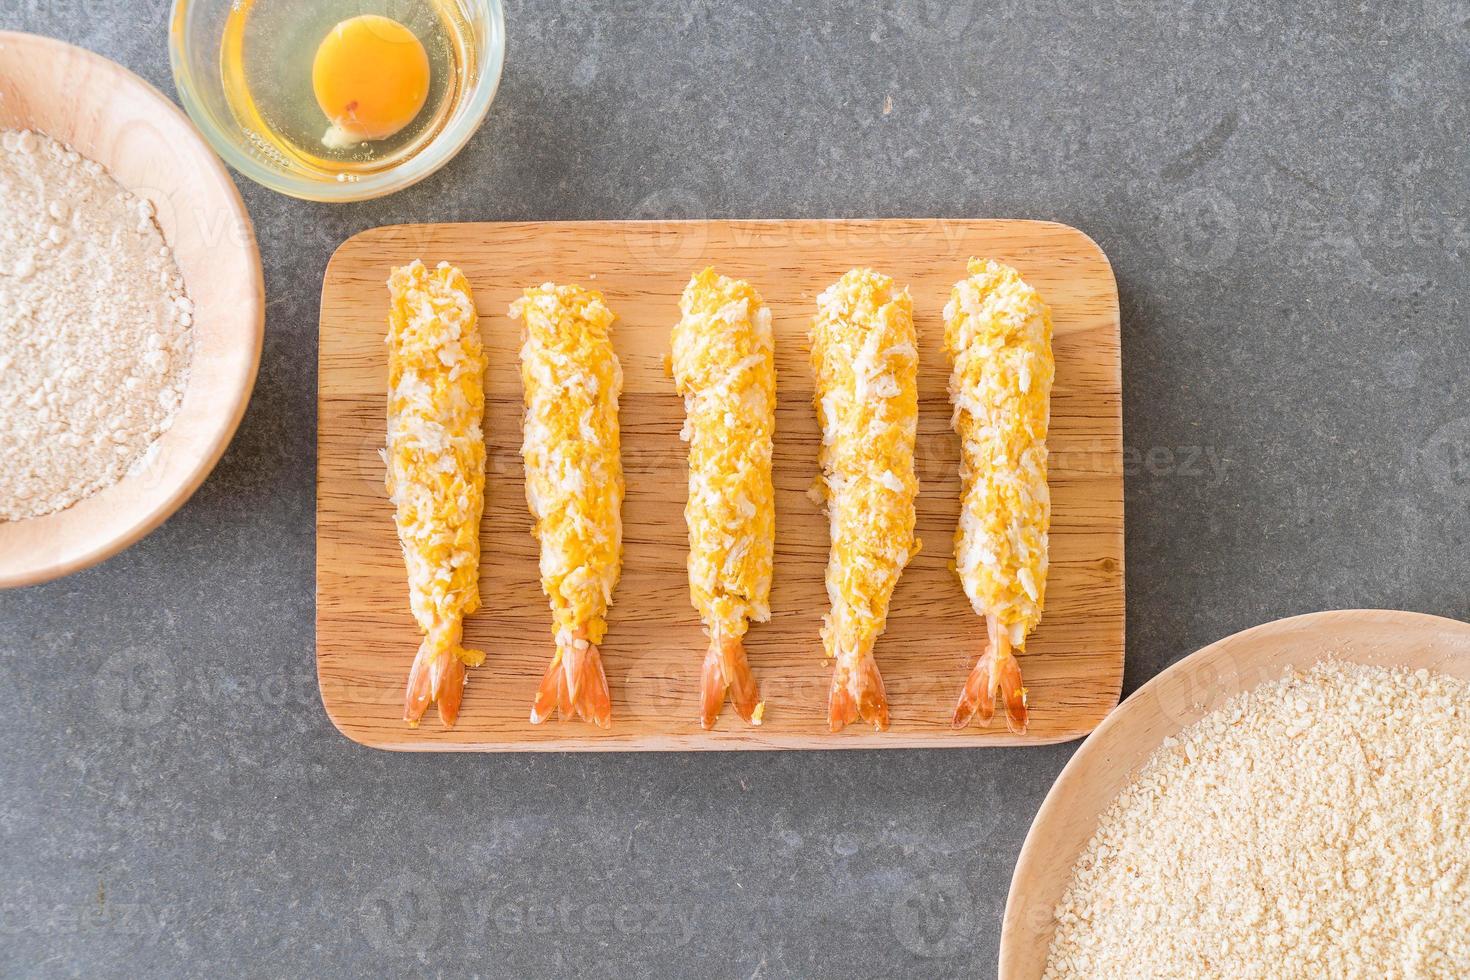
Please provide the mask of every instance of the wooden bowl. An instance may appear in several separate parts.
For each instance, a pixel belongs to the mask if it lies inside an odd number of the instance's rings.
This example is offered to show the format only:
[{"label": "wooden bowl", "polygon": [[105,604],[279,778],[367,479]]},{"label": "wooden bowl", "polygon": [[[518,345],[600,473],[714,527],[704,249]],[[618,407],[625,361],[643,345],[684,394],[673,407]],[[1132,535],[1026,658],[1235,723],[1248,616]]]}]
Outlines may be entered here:
[{"label": "wooden bowl", "polygon": [[0,129],[28,128],[47,134],[103,165],[120,184],[154,204],[159,225],[174,253],[195,308],[192,364],[182,403],[152,462],[136,473],[62,511],[27,520],[0,523],[0,588],[46,581],[96,563],[120,551],[158,526],[197,488],[223,453],[245,410],[258,366],[264,319],[263,278],[251,222],[227,172],[178,108],[146,82],[106,58],[56,40],[20,33],[0,31]]},{"label": "wooden bowl", "polygon": [[1054,910],[1069,883],[1073,866],[1095,831],[1098,820],[1132,776],[1167,737],[1178,733],[1229,699],[1264,682],[1281,678],[1288,667],[1306,668],[1327,657],[1360,664],[1424,668],[1470,681],[1470,624],[1422,614],[1381,610],[1342,610],[1303,615],[1258,626],[1209,645],[1158,674],[1113,711],[1086,740],[1057,779],[1036,816],[1015,866],[1002,927],[999,976],[1005,980],[1032,980],[1042,975],[1054,929]]}]

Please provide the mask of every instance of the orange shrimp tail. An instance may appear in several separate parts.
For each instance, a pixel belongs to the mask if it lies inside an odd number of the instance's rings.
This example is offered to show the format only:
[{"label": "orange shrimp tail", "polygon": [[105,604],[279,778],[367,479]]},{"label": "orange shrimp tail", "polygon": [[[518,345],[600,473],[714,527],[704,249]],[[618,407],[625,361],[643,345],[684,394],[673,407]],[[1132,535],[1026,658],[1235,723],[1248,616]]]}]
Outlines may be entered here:
[{"label": "orange shrimp tail", "polygon": [[417,727],[431,702],[436,704],[439,718],[446,727],[451,727],[457,722],[467,678],[466,665],[453,646],[435,651],[427,636],[419,647],[409,674],[405,697],[404,721],[413,727]]},{"label": "orange shrimp tail", "polygon": [[701,678],[701,724],[706,731],[713,728],[728,691],[736,712],[744,722],[759,724],[754,719],[759,700],[758,689],[752,673],[740,638],[724,635],[716,631],[711,634],[711,642],[703,663]]},{"label": "orange shrimp tail", "polygon": [[998,692],[1004,704],[1008,729],[1015,734],[1024,734],[1028,724],[1027,693],[1023,683],[1019,662],[1013,654],[1009,638],[1002,629],[991,624],[989,645],[974,666],[959,699],[953,718],[955,729],[965,728],[977,714],[983,725],[989,725],[995,711],[995,698]]},{"label": "orange shrimp tail", "polygon": [[417,727],[433,698],[430,681],[430,666],[433,655],[426,637],[418,649],[409,674],[405,698],[404,719],[410,726]]},{"label": "orange shrimp tail", "polygon": [[864,655],[853,666],[846,666],[840,657],[833,676],[829,700],[829,727],[832,732],[839,732],[848,724],[860,719],[872,723],[876,731],[886,731],[889,726],[889,712],[884,685],[873,655],[869,653]]},{"label": "orange shrimp tail", "polygon": [[548,720],[554,710],[560,718],[572,717],[592,722],[603,728],[611,727],[611,701],[598,647],[578,635],[568,643],[558,647],[534,698],[530,719],[534,725]]},{"label": "orange shrimp tail", "polygon": [[563,653],[558,649],[545,673],[534,698],[530,716],[531,724],[539,724],[548,719],[553,711],[558,711],[564,718],[565,708],[570,702],[566,681],[565,672],[562,668]]},{"label": "orange shrimp tail", "polygon": [[460,710],[467,679],[466,664],[452,652],[442,658],[442,669],[438,675],[439,684],[434,693],[436,707],[440,721],[446,727],[452,727],[456,724]]}]

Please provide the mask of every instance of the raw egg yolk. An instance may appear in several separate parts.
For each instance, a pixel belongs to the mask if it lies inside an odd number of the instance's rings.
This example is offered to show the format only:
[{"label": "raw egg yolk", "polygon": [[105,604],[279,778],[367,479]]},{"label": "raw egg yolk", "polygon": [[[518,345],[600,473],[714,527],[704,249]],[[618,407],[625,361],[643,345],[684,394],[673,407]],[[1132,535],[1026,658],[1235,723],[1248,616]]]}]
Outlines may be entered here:
[{"label": "raw egg yolk", "polygon": [[340,145],[387,138],[405,128],[421,110],[429,93],[430,69],[427,53],[417,36],[405,26],[385,16],[368,14],[347,19],[333,27],[316,51],[312,72],[313,89],[318,104],[333,125],[323,142]]}]

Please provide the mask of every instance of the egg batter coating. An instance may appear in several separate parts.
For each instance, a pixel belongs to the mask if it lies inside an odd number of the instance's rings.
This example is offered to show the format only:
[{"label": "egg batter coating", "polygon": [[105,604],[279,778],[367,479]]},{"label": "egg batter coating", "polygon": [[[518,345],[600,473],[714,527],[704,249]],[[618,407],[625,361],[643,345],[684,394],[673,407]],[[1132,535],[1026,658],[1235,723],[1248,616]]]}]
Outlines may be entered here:
[{"label": "egg batter coating", "polygon": [[759,724],[763,710],[742,642],[750,621],[768,621],[774,542],[773,436],[775,420],[776,380],[771,316],[758,293],[746,282],[719,275],[711,267],[693,277],[681,295],[681,321],[673,328],[671,365],[677,389],[686,403],[686,421],[680,436],[688,443],[689,489],[685,513],[689,536],[688,572],[691,598],[711,638],[701,675],[701,723],[712,729],[728,690],[738,715],[746,722]]},{"label": "egg batter coating", "polygon": [[485,654],[461,646],[463,618],[479,608],[479,529],[483,509],[485,468],[483,375],[486,367],[472,292],[461,271],[442,262],[433,272],[416,260],[391,272],[387,339],[389,367],[386,461],[386,482],[407,572],[412,612],[424,637],[411,668],[405,698],[404,720],[416,727],[432,700],[444,725],[451,726],[457,721],[468,666],[479,666]]},{"label": "egg batter coating", "polygon": [[576,286],[547,283],[529,290],[509,308],[511,317],[522,321],[521,371],[525,403],[522,455],[525,467],[527,499],[540,549],[541,584],[551,606],[556,650],[532,705],[531,722],[542,723],[554,710],[609,727],[612,707],[599,649],[607,629],[606,615],[622,566],[621,505],[624,493],[618,410],[623,377],[609,337],[614,316],[599,293]]},{"label": "egg batter coating", "polygon": [[829,700],[829,725],[834,732],[860,717],[882,731],[889,727],[889,711],[883,684],[873,653],[876,640],[885,630],[890,601],[902,572],[921,544],[914,536],[918,483],[913,465],[917,423],[917,341],[909,293],[894,290],[892,280],[869,269],[853,269],[821,294],[809,341],[816,383],[815,402],[822,430],[820,491],[824,494],[830,523],[831,547],[825,582],[831,606],[822,631],[826,652],[835,662]]},{"label": "egg batter coating", "polygon": [[952,363],[950,386],[954,427],[961,440],[962,507],[955,537],[955,568],[976,613],[987,620],[988,646],[975,666],[960,697],[953,719],[955,727],[964,727],[977,712],[985,724],[992,718],[996,693],[1004,699],[1008,728],[1022,734],[1028,722],[1027,697],[1014,651],[1020,651],[1042,616],[1047,575],[1050,498],[1047,476],[1050,396],[1055,373],[1050,309],[1013,268],[994,261],[970,259],[967,278],[957,283],[945,308],[945,346]]}]

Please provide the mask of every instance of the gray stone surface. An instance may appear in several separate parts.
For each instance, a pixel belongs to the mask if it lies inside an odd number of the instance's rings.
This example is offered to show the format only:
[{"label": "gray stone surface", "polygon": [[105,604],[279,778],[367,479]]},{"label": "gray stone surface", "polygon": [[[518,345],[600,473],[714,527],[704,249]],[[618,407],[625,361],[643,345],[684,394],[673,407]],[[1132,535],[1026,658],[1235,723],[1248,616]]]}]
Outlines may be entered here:
[{"label": "gray stone surface", "polygon": [[[316,319],[321,274],[335,243],[383,222],[667,216],[1006,216],[1060,219],[1090,232],[1112,256],[1122,293],[1128,447],[1128,689],[1201,644],[1266,619],[1329,607],[1386,605],[1466,617],[1470,412],[1458,391],[1469,349],[1470,3],[1454,0],[1386,4],[1003,0],[993,3],[517,3],[508,7],[509,57],[500,94],[483,129],[454,163],[419,187],[382,201],[338,208],[241,187],[259,231],[270,301],[265,350],[253,403],[232,448],[202,490],[163,528],[111,562],[52,584],[0,595],[0,689],[8,692],[8,736],[0,746],[0,972],[8,975],[993,976],[1008,873],[1036,807],[1072,750],[417,758],[369,751],[341,738],[322,714],[313,676],[313,503]],[[9,0],[0,25],[59,36],[119,59],[168,93],[165,2]]]}]

